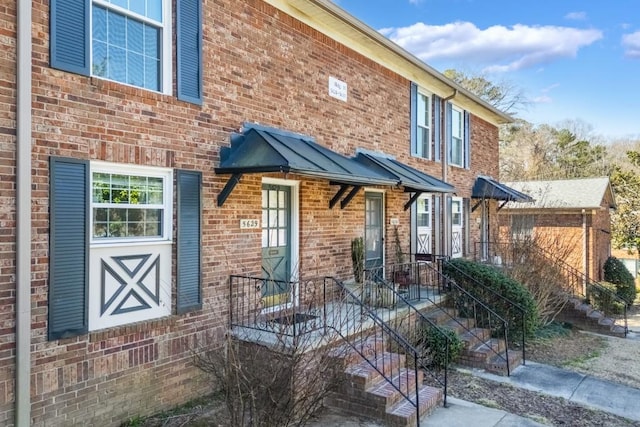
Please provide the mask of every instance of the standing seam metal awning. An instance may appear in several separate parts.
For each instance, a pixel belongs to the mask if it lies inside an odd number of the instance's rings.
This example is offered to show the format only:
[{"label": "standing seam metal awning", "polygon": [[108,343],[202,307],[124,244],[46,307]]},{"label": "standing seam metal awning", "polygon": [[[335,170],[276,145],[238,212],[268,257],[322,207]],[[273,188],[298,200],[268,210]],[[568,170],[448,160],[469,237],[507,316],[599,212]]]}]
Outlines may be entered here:
[{"label": "standing seam metal awning", "polygon": [[363,185],[397,186],[399,181],[393,176],[371,170],[353,159],[343,156],[316,143],[310,137],[281,130],[252,124],[245,124],[245,132],[232,136],[231,146],[222,149],[220,166],[214,169],[217,174],[233,174],[218,197],[218,206],[222,206],[243,174],[272,172],[295,173],[329,180],[332,184],[341,185],[340,189],[330,202],[332,208],[344,195],[350,186],[354,188],[341,202],[341,207],[345,207]]},{"label": "standing seam metal awning", "polygon": [[[499,200],[505,202],[497,210],[501,209],[507,202],[512,201],[524,203],[530,203],[534,201],[534,199],[528,195],[518,191],[501,183],[490,177],[486,176],[478,176],[474,184],[472,191],[472,198],[481,199],[490,199]],[[472,209],[472,211],[476,209],[479,203]]]},{"label": "standing seam metal awning", "polygon": [[408,165],[390,157],[384,157],[384,154],[359,152],[355,159],[367,167],[380,172],[392,175],[398,180],[399,184],[404,187],[404,191],[414,193],[408,202],[403,206],[406,211],[421,193],[425,192],[448,193],[452,193],[456,190],[452,185],[420,171]]}]

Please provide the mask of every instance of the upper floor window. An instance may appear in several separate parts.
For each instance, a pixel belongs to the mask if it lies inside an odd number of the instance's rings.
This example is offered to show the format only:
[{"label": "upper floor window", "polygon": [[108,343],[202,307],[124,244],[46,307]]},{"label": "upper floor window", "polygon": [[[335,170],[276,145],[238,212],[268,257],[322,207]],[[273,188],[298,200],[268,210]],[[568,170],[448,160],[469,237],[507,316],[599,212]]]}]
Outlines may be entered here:
[{"label": "upper floor window", "polygon": [[429,159],[431,158],[431,129],[430,125],[431,121],[430,96],[419,92],[417,98],[417,114],[416,129],[417,135],[416,154],[417,156]]},{"label": "upper floor window", "polygon": [[411,155],[438,162],[441,160],[440,153],[441,149],[440,138],[441,103],[439,98],[435,95],[419,90],[417,83],[411,83],[410,100],[410,145]]},{"label": "upper floor window", "polygon": [[170,64],[163,60],[171,57],[170,42],[170,4],[165,0],[94,0],[92,4],[92,13],[91,74],[131,85],[162,92],[170,85],[170,81],[164,83],[164,76],[170,76]]},{"label": "upper floor window", "polygon": [[454,106],[451,107],[451,127],[450,131],[451,139],[451,151],[450,164],[462,167],[464,166],[465,150],[464,137],[465,139],[464,130],[464,111]]}]

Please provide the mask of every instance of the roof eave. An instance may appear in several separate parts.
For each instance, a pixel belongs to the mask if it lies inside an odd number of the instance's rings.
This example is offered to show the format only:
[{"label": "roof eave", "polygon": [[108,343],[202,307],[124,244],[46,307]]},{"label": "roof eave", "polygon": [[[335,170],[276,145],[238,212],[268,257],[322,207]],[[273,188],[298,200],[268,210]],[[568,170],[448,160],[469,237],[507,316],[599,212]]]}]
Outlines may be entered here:
[{"label": "roof eave", "polygon": [[[514,122],[514,118],[496,108],[448,78],[409,52],[350,14],[329,0],[285,0],[289,5],[304,13],[311,13],[310,17],[319,10],[327,16],[335,18],[396,55],[428,74],[434,79],[450,90],[450,94],[443,94],[447,96],[457,93],[456,97],[462,97],[489,113],[485,118],[497,125]],[[381,64],[387,67],[391,64]]]}]

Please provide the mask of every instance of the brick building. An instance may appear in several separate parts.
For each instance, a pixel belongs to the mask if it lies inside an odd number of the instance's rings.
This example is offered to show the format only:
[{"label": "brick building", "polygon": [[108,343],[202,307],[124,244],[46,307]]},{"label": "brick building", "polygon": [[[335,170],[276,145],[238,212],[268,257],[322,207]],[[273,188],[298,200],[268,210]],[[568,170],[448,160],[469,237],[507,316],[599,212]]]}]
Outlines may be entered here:
[{"label": "brick building", "polygon": [[184,402],[211,389],[192,363],[190,350],[196,343],[221,340],[228,328],[229,274],[269,274],[296,277],[327,275],[345,278],[350,273],[350,239],[364,236],[369,264],[393,262],[392,231],[397,226],[404,252],[465,255],[479,238],[490,211],[495,212],[496,198],[480,196],[481,209],[472,211],[472,190],[477,177],[498,175],[498,125],[511,119],[463,89],[327,0],[151,0],[143,1],[37,0],[28,3],[11,1],[0,6],[0,226],[0,425],[117,425],[131,416],[148,414]]},{"label": "brick building", "polygon": [[561,258],[590,279],[596,281],[603,280],[603,271],[604,263],[611,254],[611,225],[610,210],[615,208],[615,198],[608,177],[563,180],[510,182],[506,184],[531,196],[535,201],[531,203],[507,203],[498,216],[502,232],[515,238],[528,237],[533,239],[552,254]]}]

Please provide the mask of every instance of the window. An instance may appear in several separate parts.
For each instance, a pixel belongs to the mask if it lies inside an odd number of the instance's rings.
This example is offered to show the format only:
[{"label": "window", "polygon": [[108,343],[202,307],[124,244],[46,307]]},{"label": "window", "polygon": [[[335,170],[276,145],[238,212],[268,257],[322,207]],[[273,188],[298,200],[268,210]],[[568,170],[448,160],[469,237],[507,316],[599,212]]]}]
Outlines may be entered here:
[{"label": "window", "polygon": [[451,213],[452,222],[452,226],[456,226],[461,227],[462,225],[462,202],[461,198],[456,200],[452,200],[451,207],[452,212]]},{"label": "window", "polygon": [[431,148],[430,143],[431,139],[430,122],[431,118],[430,109],[430,97],[422,93],[419,93],[417,103],[417,150],[416,152],[417,156],[429,159],[431,158]]},{"label": "window", "polygon": [[430,205],[431,199],[430,197],[419,197],[417,203],[417,226],[422,227],[431,227],[431,209]]},{"label": "window", "polygon": [[[180,313],[201,308],[201,172],[177,170],[175,208],[177,214],[175,242],[173,235],[173,169],[148,167],[52,157],[50,161],[50,221],[48,335],[50,340],[76,336],[86,332],[158,318],[170,315],[175,300],[175,312]],[[176,257],[172,263],[174,248]]]},{"label": "window", "polygon": [[452,107],[451,112],[451,155],[450,164],[462,167],[464,159],[464,115],[463,111],[455,107]]},{"label": "window", "polygon": [[170,58],[171,23],[170,14],[164,12],[170,9],[170,4],[163,4],[165,0],[94,0],[92,4],[92,41],[91,74],[124,83],[156,91],[162,91],[166,86],[170,86],[170,81],[163,84],[163,76],[170,73],[170,63],[162,62],[163,58]]},{"label": "window", "polygon": [[511,219],[511,227],[512,239],[517,240],[524,240],[529,239],[532,237],[535,224],[535,217],[532,215],[513,215]]},{"label": "window", "polygon": [[411,145],[411,155],[440,162],[440,138],[441,102],[438,97],[419,90],[415,83],[411,83],[410,99],[411,109],[410,133]]},{"label": "window", "polygon": [[118,171],[119,167],[113,166],[100,166],[93,168],[91,185],[92,189],[91,201],[92,207],[92,242],[120,240],[143,240],[167,238],[169,234],[168,227],[171,216],[171,197],[169,184],[171,180],[171,170],[164,173],[147,173],[142,169],[136,174]]},{"label": "window", "polygon": [[53,68],[88,76],[95,76],[167,94],[171,93],[173,85],[172,72],[173,38],[172,8],[175,3],[175,18],[177,33],[175,38],[177,98],[197,104],[202,104],[202,0],[136,0],[50,0],[50,60]]}]

